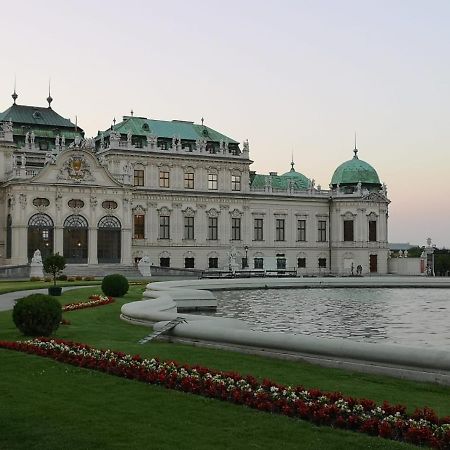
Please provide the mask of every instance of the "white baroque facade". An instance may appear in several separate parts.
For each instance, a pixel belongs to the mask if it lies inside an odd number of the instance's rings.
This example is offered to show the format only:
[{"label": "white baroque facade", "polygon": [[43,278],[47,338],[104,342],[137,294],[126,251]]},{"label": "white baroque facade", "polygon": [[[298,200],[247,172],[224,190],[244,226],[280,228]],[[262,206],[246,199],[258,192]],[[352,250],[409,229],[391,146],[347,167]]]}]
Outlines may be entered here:
[{"label": "white baroque facade", "polygon": [[90,264],[117,263],[130,266],[146,255],[155,266],[162,266],[228,270],[233,262],[238,268],[261,269],[295,269],[301,274],[352,274],[360,266],[363,273],[387,273],[388,247],[387,239],[388,203],[385,187],[372,167],[355,156],[337,168],[329,188],[325,190],[293,169],[283,175],[252,173],[248,142],[239,143],[203,125],[178,121],[167,122],[129,116],[92,139],[85,139],[81,130],[49,108],[16,105],[14,98],[14,105],[0,115],[0,264],[5,265],[27,264],[36,248],[44,255],[59,251],[71,264]]}]

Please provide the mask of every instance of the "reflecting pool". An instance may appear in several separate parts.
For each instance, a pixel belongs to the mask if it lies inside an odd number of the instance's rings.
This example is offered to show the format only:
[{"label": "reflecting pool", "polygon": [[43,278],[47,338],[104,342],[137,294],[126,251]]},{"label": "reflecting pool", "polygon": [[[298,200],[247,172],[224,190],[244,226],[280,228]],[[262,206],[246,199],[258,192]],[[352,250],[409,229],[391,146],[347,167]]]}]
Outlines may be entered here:
[{"label": "reflecting pool", "polygon": [[334,337],[345,338],[366,342],[393,343],[423,347],[450,348],[450,289],[427,289],[353,288],[351,289],[282,289],[221,291],[215,292],[218,302],[216,316],[237,318],[249,322],[252,330],[276,331],[330,338]]}]

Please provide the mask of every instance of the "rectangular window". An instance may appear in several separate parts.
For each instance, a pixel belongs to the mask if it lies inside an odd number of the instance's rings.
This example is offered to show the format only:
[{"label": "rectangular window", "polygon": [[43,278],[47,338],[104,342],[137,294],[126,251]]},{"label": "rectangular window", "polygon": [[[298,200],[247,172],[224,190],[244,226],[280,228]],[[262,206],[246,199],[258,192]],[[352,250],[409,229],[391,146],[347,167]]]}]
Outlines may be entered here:
[{"label": "rectangular window", "polygon": [[275,240],[278,241],[284,241],[285,239],[285,219],[276,219],[276,233]]},{"label": "rectangular window", "polygon": [[369,241],[372,242],[376,242],[377,240],[377,222],[373,220],[370,220],[369,223]]},{"label": "rectangular window", "polygon": [[263,219],[259,218],[255,219],[254,220],[254,241],[263,241]]},{"label": "rectangular window", "polygon": [[218,188],[218,174],[211,173],[209,174],[208,175],[208,189],[211,190],[217,190]]},{"label": "rectangular window", "polygon": [[144,170],[134,170],[134,186],[144,186]]},{"label": "rectangular window", "polygon": [[260,257],[256,257],[258,258],[254,258],[254,269],[263,269],[264,267],[264,259]]},{"label": "rectangular window", "polygon": [[160,171],[160,187],[165,188],[169,188],[169,172],[165,171]]},{"label": "rectangular window", "polygon": [[231,239],[234,240],[241,240],[241,219],[239,218],[232,218],[232,234]]},{"label": "rectangular window", "polygon": [[354,221],[352,220],[344,220],[344,241],[354,241]]},{"label": "rectangular window", "polygon": [[286,269],[286,258],[277,258],[277,270],[282,270]]},{"label": "rectangular window", "polygon": [[144,239],[145,237],[145,216],[143,215],[134,215],[134,238],[137,239]]},{"label": "rectangular window", "polygon": [[185,268],[194,268],[195,266],[195,258],[191,257],[186,257],[185,260]]},{"label": "rectangular window", "polygon": [[297,261],[297,267],[300,268],[306,268],[306,258],[298,258]]},{"label": "rectangular window", "polygon": [[218,267],[218,258],[216,257],[210,257],[208,260],[208,267],[212,269],[217,269]]},{"label": "rectangular window", "polygon": [[208,220],[208,239],[211,240],[217,240],[218,238],[218,218],[216,217],[209,217]]},{"label": "rectangular window", "polygon": [[306,220],[300,219],[302,220],[297,220],[297,241],[306,241]]},{"label": "rectangular window", "polygon": [[160,239],[170,239],[170,217],[168,216],[160,216],[159,238]]},{"label": "rectangular window", "polygon": [[184,176],[184,188],[187,189],[194,189],[194,173],[185,173]]},{"label": "rectangular window", "polygon": [[324,220],[319,220],[318,223],[318,242],[326,242],[327,238],[327,222]]},{"label": "rectangular window", "polygon": [[170,267],[170,258],[166,257],[164,258],[160,258],[160,267]]},{"label": "rectangular window", "polygon": [[319,258],[318,260],[318,264],[319,268],[326,268],[326,258]]},{"label": "rectangular window", "polygon": [[194,238],[194,217],[185,217],[184,220],[184,239],[187,240],[193,240]]},{"label": "rectangular window", "polygon": [[241,189],[241,176],[237,175],[232,175],[231,179],[231,183],[232,191],[240,191]]}]

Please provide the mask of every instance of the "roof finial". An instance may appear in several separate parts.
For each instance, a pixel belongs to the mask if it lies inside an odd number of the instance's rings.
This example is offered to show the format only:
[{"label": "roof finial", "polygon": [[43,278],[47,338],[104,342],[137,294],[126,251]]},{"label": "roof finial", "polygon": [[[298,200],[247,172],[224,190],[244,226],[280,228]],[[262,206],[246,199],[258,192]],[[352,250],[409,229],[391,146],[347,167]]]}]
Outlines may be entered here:
[{"label": "roof finial", "polygon": [[134,113],[133,109],[131,109],[131,117],[133,117]]},{"label": "roof finial", "polygon": [[354,154],[354,158],[357,159],[358,159],[357,152],[358,154],[357,144],[356,133],[355,131],[354,140],[354,151],[353,149]]},{"label": "roof finial", "polygon": [[293,172],[295,171],[294,166],[295,164],[293,158],[293,152],[292,150],[291,159],[291,167],[290,171]]},{"label": "roof finial", "polygon": [[204,123],[204,118],[202,116],[201,121],[202,127]]},{"label": "roof finial", "polygon": [[16,99],[17,101],[18,96],[16,92],[16,76],[14,76],[14,91],[12,95],[13,100],[13,104],[16,104]]},{"label": "roof finial", "polygon": [[50,110],[51,108],[51,104],[53,100],[53,98],[51,96],[51,78],[49,78],[49,94],[47,98],[47,101],[49,105]]},{"label": "roof finial", "polygon": [[115,127],[116,121],[115,116],[113,119],[113,124]]}]

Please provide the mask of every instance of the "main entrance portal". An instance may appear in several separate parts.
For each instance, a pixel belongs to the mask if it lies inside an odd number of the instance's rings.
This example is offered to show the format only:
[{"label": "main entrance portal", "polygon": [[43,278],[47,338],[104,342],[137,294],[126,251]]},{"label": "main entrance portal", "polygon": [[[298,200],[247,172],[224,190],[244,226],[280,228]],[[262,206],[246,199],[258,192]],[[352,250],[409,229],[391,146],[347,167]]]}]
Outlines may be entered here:
[{"label": "main entrance portal", "polygon": [[88,253],[88,222],[83,216],[77,215],[71,215],[64,221],[64,256],[68,263],[87,263]]},{"label": "main entrance portal", "polygon": [[121,255],[121,223],[115,216],[105,216],[99,221],[98,225],[97,248],[97,253],[98,263],[120,263]]},{"label": "main entrance portal", "polygon": [[[28,259],[31,260],[35,251],[39,249],[41,253],[42,260],[53,253],[53,233],[54,227],[52,219],[47,214],[35,214],[29,219],[28,226],[28,235],[27,239],[28,243]],[[11,248],[11,243],[9,243],[8,248]]]}]

